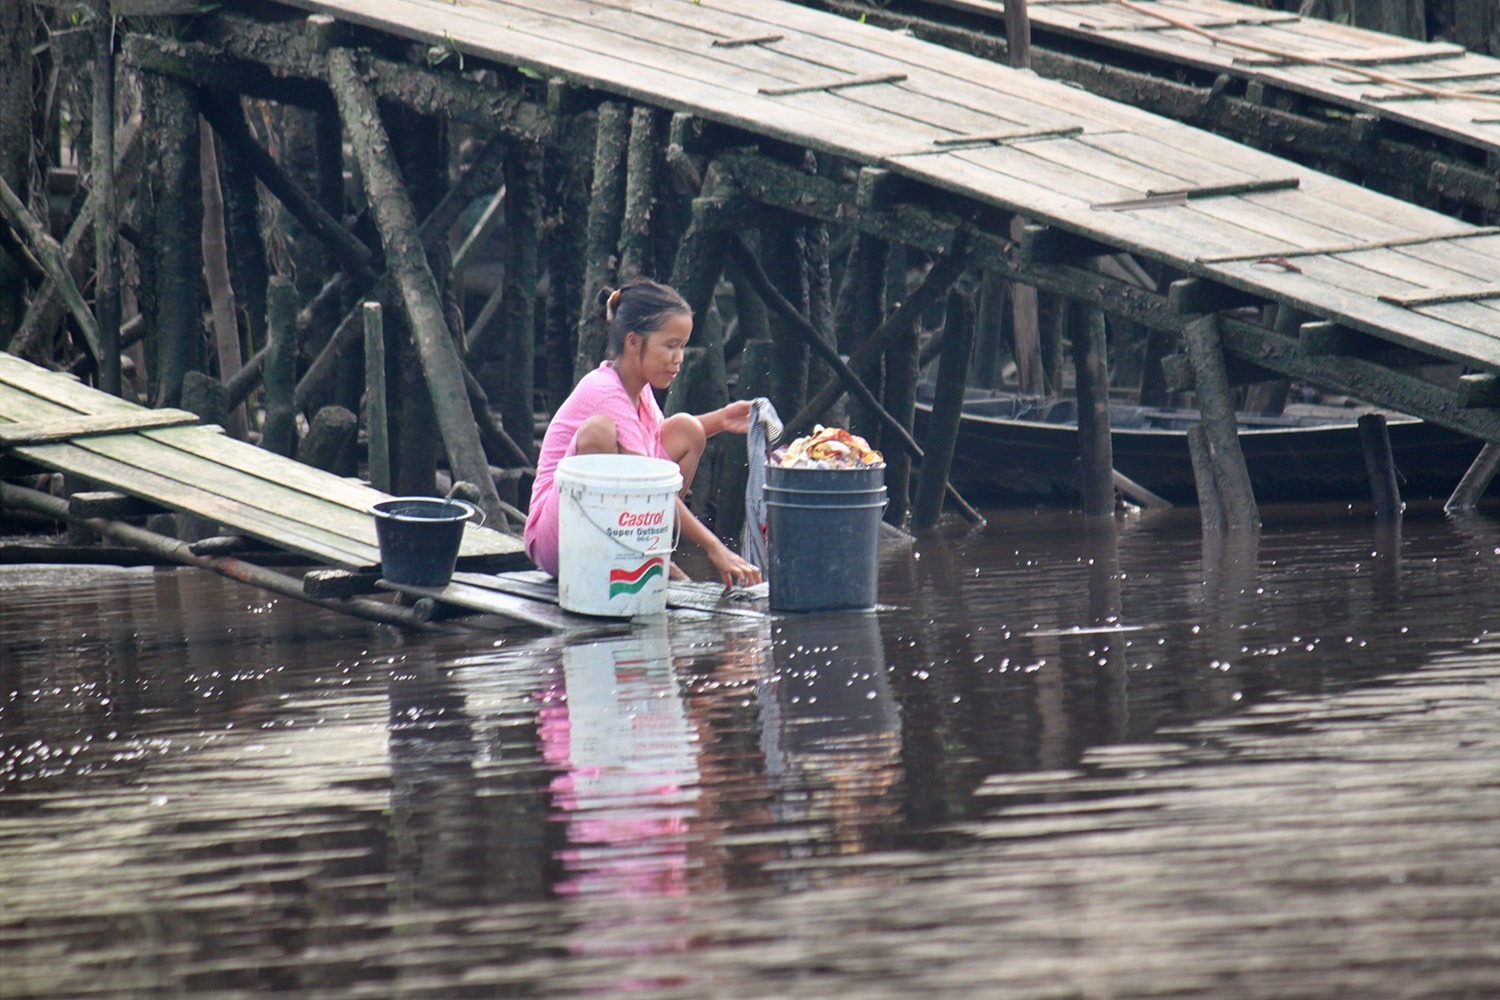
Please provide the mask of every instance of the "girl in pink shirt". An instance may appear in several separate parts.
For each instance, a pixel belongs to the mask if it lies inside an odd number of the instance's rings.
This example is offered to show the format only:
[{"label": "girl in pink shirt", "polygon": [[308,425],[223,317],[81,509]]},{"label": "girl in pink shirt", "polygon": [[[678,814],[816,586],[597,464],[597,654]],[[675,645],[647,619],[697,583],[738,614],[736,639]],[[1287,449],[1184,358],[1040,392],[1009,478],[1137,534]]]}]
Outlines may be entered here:
[{"label": "girl in pink shirt", "polygon": [[[608,326],[608,359],[583,378],[557,411],[547,429],[538,462],[524,537],[527,554],[541,569],[555,576],[558,568],[558,491],[553,478],[559,460],[573,455],[630,453],[672,460],[680,466],[685,491],[690,487],[708,437],[721,431],[746,433],[750,403],[742,400],[698,417],[684,413],[664,418],[651,389],[666,389],[677,376],[692,329],[691,309],[674,289],[643,278],[615,290],[601,292],[600,300]],[[682,536],[704,549],[726,587],[759,583],[761,571],[728,548],[690,512],[679,496],[675,505]]]}]

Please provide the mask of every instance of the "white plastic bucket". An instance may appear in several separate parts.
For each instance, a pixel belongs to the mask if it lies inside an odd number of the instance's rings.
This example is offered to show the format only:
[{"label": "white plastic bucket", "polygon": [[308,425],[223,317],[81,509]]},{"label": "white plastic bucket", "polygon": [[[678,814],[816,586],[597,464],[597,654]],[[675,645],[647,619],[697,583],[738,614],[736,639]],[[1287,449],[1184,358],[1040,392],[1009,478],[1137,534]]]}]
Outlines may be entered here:
[{"label": "white plastic bucket", "polygon": [[668,575],[676,537],[675,499],[683,481],[677,464],[667,460],[628,455],[580,455],[562,459],[554,473],[559,492],[559,603],[565,610],[588,615],[618,617],[659,614],[665,611]]}]

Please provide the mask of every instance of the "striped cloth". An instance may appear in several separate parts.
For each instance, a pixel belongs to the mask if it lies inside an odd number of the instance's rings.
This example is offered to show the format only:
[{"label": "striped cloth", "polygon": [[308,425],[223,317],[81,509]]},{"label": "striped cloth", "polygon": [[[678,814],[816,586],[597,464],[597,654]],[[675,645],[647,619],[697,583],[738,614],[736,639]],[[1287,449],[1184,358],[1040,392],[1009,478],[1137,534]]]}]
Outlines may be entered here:
[{"label": "striped cloth", "polygon": [[765,468],[770,447],[779,439],[783,430],[783,424],[768,398],[758,397],[751,401],[747,432],[748,472],[745,500],[746,514],[741,550],[743,558],[764,571],[768,565],[767,526],[767,510],[764,498]]}]

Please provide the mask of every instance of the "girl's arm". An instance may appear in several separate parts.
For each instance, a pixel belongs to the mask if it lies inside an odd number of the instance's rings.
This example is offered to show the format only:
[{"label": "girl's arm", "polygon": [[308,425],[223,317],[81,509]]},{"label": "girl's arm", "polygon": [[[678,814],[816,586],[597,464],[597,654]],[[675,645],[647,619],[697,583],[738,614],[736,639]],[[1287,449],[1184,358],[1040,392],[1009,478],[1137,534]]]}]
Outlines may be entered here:
[{"label": "girl's arm", "polygon": [[702,424],[706,435],[710,437],[722,431],[740,434],[746,433],[748,429],[748,420],[751,404],[750,400],[740,400],[731,403],[724,407],[704,414],[698,418]]},{"label": "girl's arm", "polygon": [[676,502],[676,510],[681,528],[681,535],[704,550],[720,577],[726,589],[735,586],[752,586],[761,582],[761,570],[731,550],[696,517],[679,497]]}]

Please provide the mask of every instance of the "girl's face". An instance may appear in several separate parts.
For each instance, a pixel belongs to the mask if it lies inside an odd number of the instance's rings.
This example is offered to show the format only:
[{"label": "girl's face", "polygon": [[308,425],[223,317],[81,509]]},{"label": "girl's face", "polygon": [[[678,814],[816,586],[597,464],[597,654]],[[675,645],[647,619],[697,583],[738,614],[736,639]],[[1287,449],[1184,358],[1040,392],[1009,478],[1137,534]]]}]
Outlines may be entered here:
[{"label": "girl's face", "polygon": [[635,350],[641,374],[645,381],[655,389],[664,390],[675,380],[682,366],[685,348],[692,332],[692,317],[685,313],[675,313],[668,317],[656,331],[645,337],[635,333],[629,334],[629,338],[636,338]]}]

